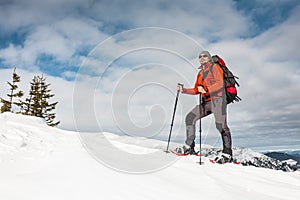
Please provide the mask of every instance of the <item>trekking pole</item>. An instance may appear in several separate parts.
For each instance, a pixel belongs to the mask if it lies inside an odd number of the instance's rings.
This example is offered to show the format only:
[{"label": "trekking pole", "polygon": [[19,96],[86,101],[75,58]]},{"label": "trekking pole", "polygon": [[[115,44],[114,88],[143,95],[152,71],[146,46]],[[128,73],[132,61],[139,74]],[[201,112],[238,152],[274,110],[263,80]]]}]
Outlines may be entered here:
[{"label": "trekking pole", "polygon": [[200,160],[199,164],[201,165],[202,164],[201,159],[202,155],[201,151],[202,153],[201,149],[202,151],[201,145],[202,141],[201,136],[202,130],[201,125],[202,127],[201,120],[201,109],[202,99],[202,95],[200,91],[199,96],[199,131],[200,143],[199,141],[200,145],[199,154]]},{"label": "trekking pole", "polygon": [[[177,105],[179,94],[179,92],[181,91],[177,90],[177,96],[176,94],[174,109],[172,118],[170,131],[169,134],[167,147],[166,152],[168,152],[169,145],[172,131],[173,127],[174,120],[176,111]],[[183,87],[183,84],[178,83],[178,87],[179,86]]]}]

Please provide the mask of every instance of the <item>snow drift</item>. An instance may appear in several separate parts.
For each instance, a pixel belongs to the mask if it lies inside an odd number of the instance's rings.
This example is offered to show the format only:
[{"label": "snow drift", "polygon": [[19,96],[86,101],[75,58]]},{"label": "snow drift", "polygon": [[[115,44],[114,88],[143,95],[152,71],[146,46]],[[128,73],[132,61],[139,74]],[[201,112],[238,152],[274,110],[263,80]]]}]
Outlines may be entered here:
[{"label": "snow drift", "polygon": [[[265,161],[264,167],[271,168],[284,164],[249,149],[238,148],[234,149],[234,156],[245,164],[253,166],[247,166],[232,164],[219,165],[210,163],[207,159],[203,158],[205,165],[199,165],[199,156],[188,156],[180,158],[163,152],[166,143],[161,141],[115,135],[110,133],[84,134],[85,139],[77,133],[62,130],[47,126],[42,119],[8,113],[0,114],[0,199],[7,200],[32,200],[99,199],[187,199],[257,199],[297,199],[300,194],[300,173],[254,167],[255,165],[262,166],[258,161]],[[120,164],[127,167],[137,166],[142,167],[146,165],[136,165],[138,160],[131,160],[123,155],[134,155],[139,155],[143,164],[156,166],[160,163],[168,162],[162,167],[142,173],[129,173],[109,164]],[[207,147],[202,150],[208,159],[219,150]],[[105,149],[105,145],[109,145],[103,140],[109,140],[109,144],[114,146],[115,150]],[[102,150],[99,158],[96,150],[100,145]],[[85,138],[92,142],[86,143]],[[119,152],[126,152],[120,156]],[[107,156],[102,160],[103,154]]]}]

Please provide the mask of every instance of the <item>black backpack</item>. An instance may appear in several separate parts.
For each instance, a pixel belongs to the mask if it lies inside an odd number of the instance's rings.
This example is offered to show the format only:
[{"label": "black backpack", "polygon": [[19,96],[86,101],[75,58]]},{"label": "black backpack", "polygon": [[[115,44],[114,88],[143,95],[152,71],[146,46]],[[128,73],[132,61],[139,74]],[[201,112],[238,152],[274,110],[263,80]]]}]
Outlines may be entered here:
[{"label": "black backpack", "polygon": [[233,75],[233,74],[227,67],[225,63],[222,58],[221,59],[218,55],[214,55],[213,57],[212,55],[212,61],[217,64],[222,68],[224,75],[224,87],[226,92],[226,96],[227,104],[241,101],[241,99],[237,94],[237,90],[236,86],[240,86],[236,80],[236,79],[240,79],[237,76]]}]

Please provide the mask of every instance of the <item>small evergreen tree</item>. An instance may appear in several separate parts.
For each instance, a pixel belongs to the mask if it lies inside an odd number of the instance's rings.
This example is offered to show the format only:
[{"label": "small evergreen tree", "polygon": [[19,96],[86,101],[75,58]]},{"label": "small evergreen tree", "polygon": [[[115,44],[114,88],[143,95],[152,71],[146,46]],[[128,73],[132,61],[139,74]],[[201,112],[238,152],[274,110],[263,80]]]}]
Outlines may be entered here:
[{"label": "small evergreen tree", "polygon": [[46,84],[46,78],[38,76],[34,76],[32,80],[29,95],[30,97],[25,100],[22,105],[23,105],[23,114],[31,115],[34,116],[44,118],[46,122],[49,126],[56,126],[61,122],[54,122],[55,117],[55,113],[52,112],[55,108],[58,102],[53,103],[49,103],[48,100],[54,96],[54,94],[51,94],[51,90],[49,88],[50,84]]},{"label": "small evergreen tree", "polygon": [[11,106],[10,102],[6,100],[1,98],[1,102],[2,104],[1,109],[1,113],[8,112],[12,111],[11,110]]},{"label": "small evergreen tree", "polygon": [[17,83],[21,82],[19,81],[21,80],[19,75],[17,75],[16,71],[15,73],[16,69],[15,67],[14,69],[12,78],[12,82],[7,82],[10,87],[10,94],[7,94],[7,95],[9,98],[9,100],[4,100],[6,99],[1,98],[1,101],[3,104],[1,108],[1,113],[6,112],[13,112],[12,107],[13,104],[20,106],[20,102],[13,102],[13,98],[17,98],[15,97],[21,98],[24,94],[24,92],[20,90],[19,91],[15,91],[19,88],[18,87]]},{"label": "small evergreen tree", "polygon": [[41,106],[43,118],[44,118],[49,126],[56,126],[61,122],[54,122],[55,117],[55,113],[51,112],[55,109],[58,102],[50,103],[49,104],[48,100],[56,95],[52,94],[51,93],[51,89],[50,91],[49,86],[52,84],[46,84],[46,78],[42,77],[39,77],[40,81],[41,97]]}]

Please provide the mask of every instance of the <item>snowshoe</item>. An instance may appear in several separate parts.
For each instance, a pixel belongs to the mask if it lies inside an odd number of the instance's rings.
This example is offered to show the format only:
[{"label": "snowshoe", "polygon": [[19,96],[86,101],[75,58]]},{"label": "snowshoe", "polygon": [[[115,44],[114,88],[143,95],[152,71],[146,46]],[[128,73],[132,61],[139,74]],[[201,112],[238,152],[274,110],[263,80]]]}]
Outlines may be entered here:
[{"label": "snowshoe", "polygon": [[176,147],[174,151],[179,154],[190,154],[192,151],[190,147],[186,145],[181,146],[183,147]]},{"label": "snowshoe", "polygon": [[229,163],[233,162],[233,159],[231,155],[225,153],[221,153],[221,154],[217,156],[214,160],[215,163],[222,164]]}]

